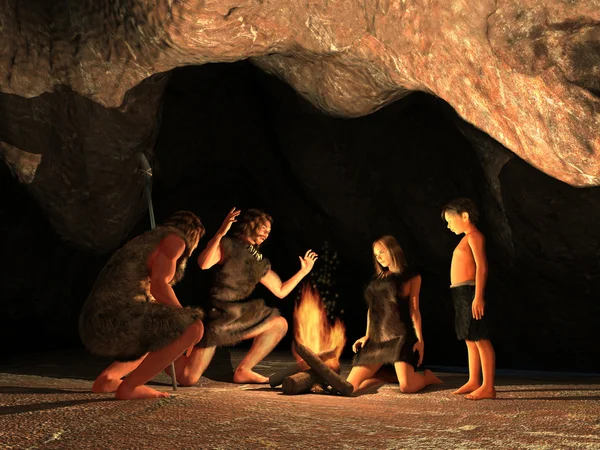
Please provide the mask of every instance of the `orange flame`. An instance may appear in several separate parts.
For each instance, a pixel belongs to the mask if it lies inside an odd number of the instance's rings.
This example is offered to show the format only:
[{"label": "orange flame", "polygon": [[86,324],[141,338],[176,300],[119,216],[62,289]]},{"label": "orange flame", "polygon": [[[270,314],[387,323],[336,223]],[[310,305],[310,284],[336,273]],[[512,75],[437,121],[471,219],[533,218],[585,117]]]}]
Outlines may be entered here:
[{"label": "orange flame", "polygon": [[[332,326],[327,318],[326,309],[316,288],[311,287],[309,284],[304,284],[302,288],[302,292],[300,301],[296,303],[294,310],[295,340],[304,345],[314,352],[317,353],[336,348],[336,358],[339,359],[346,341],[345,334],[345,326],[338,317]],[[296,355],[297,359],[301,358]]]}]

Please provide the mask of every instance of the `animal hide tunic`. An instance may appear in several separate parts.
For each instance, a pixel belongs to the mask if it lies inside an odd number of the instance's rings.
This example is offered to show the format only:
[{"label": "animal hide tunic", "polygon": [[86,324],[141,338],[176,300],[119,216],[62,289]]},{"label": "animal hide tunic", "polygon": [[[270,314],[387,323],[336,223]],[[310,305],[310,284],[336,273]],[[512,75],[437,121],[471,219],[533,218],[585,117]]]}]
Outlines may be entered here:
[{"label": "animal hide tunic", "polygon": [[[178,308],[158,303],[150,292],[150,273],[148,262],[150,255],[156,250],[162,239],[171,234],[175,234],[184,240],[188,249],[190,245],[185,235],[178,228],[167,226],[158,226],[127,243],[113,255],[100,273],[89,295],[82,308],[79,319],[79,330],[82,341],[90,352],[102,356],[111,357],[120,361],[135,361],[148,352],[159,350],[180,337],[193,322],[203,318],[203,310],[195,308]],[[177,271],[170,284],[172,285],[181,280],[188,257],[183,257],[177,263]]]},{"label": "animal hide tunic", "polygon": [[400,361],[412,364],[416,369],[418,361],[418,353],[413,351],[413,347],[417,340],[410,314],[409,296],[402,297],[402,285],[418,274],[406,270],[402,273],[374,278],[367,287],[364,294],[369,307],[369,339],[355,357],[353,363],[355,365],[386,364]]},{"label": "animal hide tunic", "polygon": [[267,320],[280,314],[278,310],[267,306],[263,299],[252,299],[248,298],[262,278],[270,269],[270,262],[259,253],[257,249],[238,238],[222,237],[220,244],[223,263],[218,267],[210,294],[211,308],[207,314],[204,337],[199,345],[203,347],[235,345],[241,341],[244,336],[258,328]]}]

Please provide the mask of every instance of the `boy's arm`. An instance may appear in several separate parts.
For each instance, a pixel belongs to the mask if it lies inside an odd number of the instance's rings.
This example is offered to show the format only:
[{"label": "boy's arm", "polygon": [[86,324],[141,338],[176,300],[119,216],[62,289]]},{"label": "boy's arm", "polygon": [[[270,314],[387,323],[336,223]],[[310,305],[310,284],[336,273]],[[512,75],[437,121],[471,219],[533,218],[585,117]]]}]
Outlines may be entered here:
[{"label": "boy's arm", "polygon": [[475,296],[473,301],[472,310],[473,318],[480,320],[484,314],[485,304],[484,297],[484,293],[487,280],[488,268],[487,260],[485,250],[485,239],[481,233],[468,233],[468,242],[472,252],[476,266],[475,285]]},{"label": "boy's arm", "polygon": [[176,296],[174,291],[170,284],[176,271],[178,258],[185,252],[186,245],[182,238],[173,234],[166,237],[160,242],[157,254],[152,264],[150,278],[150,294],[160,303],[180,308],[182,307]]}]

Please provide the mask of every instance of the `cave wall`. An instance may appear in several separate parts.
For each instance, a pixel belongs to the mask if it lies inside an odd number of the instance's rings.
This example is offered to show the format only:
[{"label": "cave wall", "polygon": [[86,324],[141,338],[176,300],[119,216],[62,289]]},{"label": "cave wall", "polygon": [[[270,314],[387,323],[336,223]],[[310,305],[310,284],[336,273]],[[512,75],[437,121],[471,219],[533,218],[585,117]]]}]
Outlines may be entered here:
[{"label": "cave wall", "polygon": [[101,253],[113,250],[127,235],[145,211],[145,203],[139,200],[144,196],[145,181],[140,170],[140,157],[143,152],[151,159],[159,127],[162,95],[168,80],[168,74],[161,74],[147,79],[130,91],[119,108],[107,108],[64,87],[31,99],[0,92],[0,155],[20,180],[30,195],[35,198],[53,227],[64,240],[81,249],[88,249]]},{"label": "cave wall", "polygon": [[[544,175],[459,118],[442,100],[423,94],[413,94],[369,116],[350,120],[325,116],[286,85],[246,62],[175,69],[163,91],[160,128],[153,153],[155,210],[159,221],[178,209],[191,209],[202,218],[211,236],[231,206],[264,208],[275,217],[272,235],[264,249],[283,279],[298,270],[298,256],[311,247],[322,254],[312,277],[330,305],[330,312],[345,320],[349,344],[364,333],[366,307],[361,294],[371,272],[370,242],[385,232],[397,236],[410,262],[423,271],[421,304],[426,342],[426,364],[466,365],[466,352],[453,333],[453,311],[448,290],[450,255],[459,238],[448,231],[440,217],[440,207],[454,196],[468,196],[480,203],[490,265],[490,279],[486,295],[497,333],[494,341],[500,367],[596,371],[598,356],[593,329],[598,315],[600,214],[600,188],[577,189]],[[40,346],[76,345],[76,315],[107,255],[78,249],[60,240],[23,186],[3,166],[2,181],[10,201],[3,203],[5,221],[2,245],[17,262],[2,274],[2,339],[13,340],[30,329]],[[185,304],[202,304],[207,276],[190,263],[186,277],[176,290]],[[294,296],[280,302],[261,289],[257,293],[279,307],[290,322]],[[148,216],[142,216],[122,242],[148,228]],[[280,347],[289,348],[289,335]],[[132,126],[123,122],[121,133]],[[48,325],[28,327],[30,322]],[[145,199],[139,196],[142,212]]]}]

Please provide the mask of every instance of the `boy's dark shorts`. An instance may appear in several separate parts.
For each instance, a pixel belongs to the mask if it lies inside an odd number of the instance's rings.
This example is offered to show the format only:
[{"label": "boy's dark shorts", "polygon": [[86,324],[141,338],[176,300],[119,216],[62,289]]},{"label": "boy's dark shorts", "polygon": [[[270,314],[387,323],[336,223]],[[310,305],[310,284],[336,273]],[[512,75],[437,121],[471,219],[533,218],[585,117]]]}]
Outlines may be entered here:
[{"label": "boy's dark shorts", "polygon": [[468,284],[452,287],[451,289],[455,313],[455,331],[458,339],[471,341],[488,340],[490,339],[491,332],[489,323],[487,306],[481,319],[477,320],[472,317],[472,304],[475,293],[475,286]]}]

